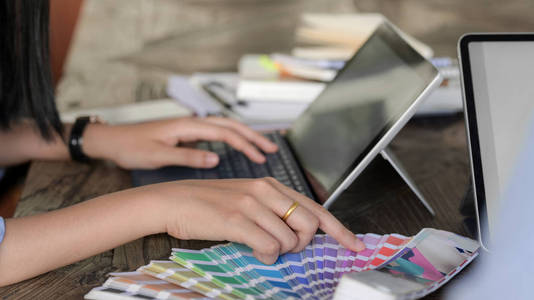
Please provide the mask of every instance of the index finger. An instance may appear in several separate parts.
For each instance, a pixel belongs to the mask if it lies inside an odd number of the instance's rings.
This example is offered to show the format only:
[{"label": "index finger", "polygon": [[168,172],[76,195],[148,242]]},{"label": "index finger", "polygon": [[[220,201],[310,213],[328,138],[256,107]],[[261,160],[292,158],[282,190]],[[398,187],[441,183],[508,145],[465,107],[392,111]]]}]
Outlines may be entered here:
[{"label": "index finger", "polygon": [[257,163],[265,163],[265,157],[247,138],[230,128],[207,122],[203,122],[199,120],[189,120],[190,124],[192,125],[187,132],[181,134],[181,138],[189,141],[202,139],[210,141],[221,141],[226,143],[235,149],[245,154],[248,158]]},{"label": "index finger", "polygon": [[228,118],[216,117],[208,117],[204,119],[207,122],[226,127],[230,128],[242,135],[261,149],[265,152],[270,153],[278,151],[278,146],[267,138],[261,134],[245,125],[237,121]]},{"label": "index finger", "polygon": [[317,217],[319,221],[319,228],[334,238],[344,247],[357,252],[365,249],[365,244],[361,241],[336,218],[322,206],[311,199],[273,179],[271,181],[277,189],[278,189],[283,193],[292,198],[297,200],[301,205],[305,207]]}]

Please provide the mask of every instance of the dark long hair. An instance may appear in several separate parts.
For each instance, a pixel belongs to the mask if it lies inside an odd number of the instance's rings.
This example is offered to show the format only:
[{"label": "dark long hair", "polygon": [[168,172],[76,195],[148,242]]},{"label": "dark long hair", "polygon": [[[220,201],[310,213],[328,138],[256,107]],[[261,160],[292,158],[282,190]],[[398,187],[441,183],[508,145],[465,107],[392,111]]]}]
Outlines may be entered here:
[{"label": "dark long hair", "polygon": [[54,131],[62,135],[63,129],[55,103],[51,72],[49,50],[49,0],[0,0],[0,129],[8,130],[17,123],[26,118],[33,119],[39,132],[45,139],[50,140]]}]

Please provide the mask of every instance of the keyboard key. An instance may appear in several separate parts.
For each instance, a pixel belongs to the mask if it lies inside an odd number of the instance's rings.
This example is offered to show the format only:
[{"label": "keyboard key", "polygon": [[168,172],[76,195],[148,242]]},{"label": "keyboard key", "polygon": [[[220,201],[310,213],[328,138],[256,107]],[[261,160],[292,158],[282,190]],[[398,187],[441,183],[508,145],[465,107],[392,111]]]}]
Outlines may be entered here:
[{"label": "keyboard key", "polygon": [[202,176],[202,179],[219,179],[221,178],[218,171],[217,172],[217,168],[214,168],[210,169],[205,169],[201,172]]},{"label": "keyboard key", "polygon": [[267,168],[266,164],[262,164],[252,163],[250,165],[252,171],[255,178],[260,178],[267,177],[271,176],[268,169]]},{"label": "keyboard key", "polygon": [[198,148],[214,152],[218,154],[220,159],[219,165],[215,168],[207,170],[202,170],[202,178],[208,179],[223,178],[254,178],[273,177],[283,184],[309,197],[312,196],[296,163],[291,152],[286,143],[278,133],[266,134],[267,138],[276,143],[279,147],[278,153],[269,153],[265,154],[267,162],[263,164],[257,164],[248,159],[245,155],[222,142],[212,142],[208,143],[204,142],[198,143]]},{"label": "keyboard key", "polygon": [[234,172],[236,176],[236,178],[254,178],[251,171],[249,167],[249,164],[250,160],[243,154],[234,149],[227,149],[229,153],[230,163]]}]

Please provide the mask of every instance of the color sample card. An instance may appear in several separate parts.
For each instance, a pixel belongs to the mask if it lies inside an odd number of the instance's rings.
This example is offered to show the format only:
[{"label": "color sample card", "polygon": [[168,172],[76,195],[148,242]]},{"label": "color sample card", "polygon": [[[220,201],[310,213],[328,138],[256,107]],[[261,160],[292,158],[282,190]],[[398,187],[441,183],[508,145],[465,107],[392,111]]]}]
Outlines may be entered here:
[{"label": "color sample card", "polygon": [[89,293],[85,298],[88,299],[109,299],[113,297],[121,297],[139,299],[152,299],[175,300],[181,300],[185,299],[194,300],[205,300],[209,298],[201,294],[171,283],[153,277],[139,272],[127,272],[123,273],[111,273],[109,279],[104,283],[102,287],[96,288]]},{"label": "color sample card", "polygon": [[372,233],[356,235],[367,246],[363,251],[355,252],[345,248],[329,235],[316,235],[311,242],[304,250],[298,253],[288,253],[281,255],[273,265],[266,265],[257,260],[248,246],[235,243],[223,244],[200,250],[172,249],[171,261],[152,261],[149,265],[139,268],[139,272],[113,273],[102,287],[92,290],[87,296],[94,297],[89,299],[104,299],[98,296],[114,294],[115,299],[201,299],[205,297],[228,300],[245,299],[330,299],[343,275],[350,272],[364,272],[368,270],[377,270],[394,277],[400,277],[421,283],[424,289],[412,294],[409,298],[421,297],[435,290],[444,284],[477,256],[479,246],[477,242],[452,233],[433,229],[424,229],[414,237],[407,237],[397,234],[376,235]]},{"label": "color sample card", "polygon": [[138,271],[180,286],[199,293],[211,298],[227,300],[241,299],[245,298],[234,294],[227,290],[222,289],[221,287],[191,270],[183,267],[171,261],[152,261],[149,265],[139,268]]},{"label": "color sample card", "polygon": [[310,244],[302,251],[298,253],[287,253],[283,255],[272,265],[266,265],[257,260],[252,253],[252,249],[242,244],[231,243],[201,250],[173,249],[171,260],[203,277],[218,287],[244,298],[267,299],[322,299],[331,297],[342,275],[348,272],[358,272],[378,267],[401,250],[403,245],[407,244],[411,239],[398,234],[386,235],[367,234],[356,236],[366,244],[366,249],[357,253],[343,247],[334,239],[327,235],[316,235]]},{"label": "color sample card", "polygon": [[401,250],[380,267],[376,270],[387,273],[395,277],[401,277],[421,284],[425,287],[408,298],[417,298],[422,297],[432,292],[443,285],[468,264],[478,255],[479,244],[475,241],[452,233],[428,228],[425,228],[420,232]]}]

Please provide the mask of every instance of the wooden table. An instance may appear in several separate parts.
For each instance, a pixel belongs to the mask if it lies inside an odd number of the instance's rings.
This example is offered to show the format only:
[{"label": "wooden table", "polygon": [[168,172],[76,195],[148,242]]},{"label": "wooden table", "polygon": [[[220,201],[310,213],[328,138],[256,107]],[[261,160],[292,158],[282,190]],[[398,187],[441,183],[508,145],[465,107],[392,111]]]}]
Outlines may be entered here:
[{"label": "wooden table", "polygon": [[[394,173],[378,160],[353,185],[343,196],[334,209],[334,213],[355,232],[373,232],[381,234],[395,232],[407,235],[416,234],[422,227],[433,227],[467,235],[461,223],[463,218],[459,212],[460,203],[468,187],[469,169],[463,120],[461,116],[424,120],[413,120],[401,131],[392,144],[392,148],[400,158],[436,211],[436,216],[432,217]],[[199,249],[215,244],[207,241],[181,241],[164,234],[158,234],[140,239],[68,266],[47,273],[32,279],[0,289],[0,299],[79,299],[92,288],[101,285],[109,272],[132,271],[154,259],[167,259],[172,247]],[[105,162],[88,165],[75,163],[35,162],[30,168],[22,198],[18,205],[15,216],[20,217],[62,208],[104,194],[131,187],[129,173]],[[448,286],[427,297],[429,299],[439,299]]]}]

